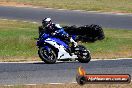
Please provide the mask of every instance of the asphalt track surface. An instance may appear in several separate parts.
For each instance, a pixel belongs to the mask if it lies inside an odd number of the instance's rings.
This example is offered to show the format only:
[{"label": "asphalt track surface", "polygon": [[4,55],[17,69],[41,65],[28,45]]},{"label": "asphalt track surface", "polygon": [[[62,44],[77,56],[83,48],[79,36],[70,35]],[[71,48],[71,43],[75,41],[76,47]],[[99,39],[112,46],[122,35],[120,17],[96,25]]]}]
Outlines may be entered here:
[{"label": "asphalt track surface", "polygon": [[[96,74],[94,73],[101,74],[123,74],[128,74],[132,75],[132,59],[123,59],[121,60],[108,60],[90,61],[89,63],[85,64],[80,63],[76,62],[62,62],[54,64],[45,64],[41,62],[29,63],[0,63],[0,84],[10,85],[15,84],[34,84],[53,83],[67,83],[76,82],[75,77],[76,79],[76,72],[78,67],[81,66],[85,69],[87,73],[92,74]],[[132,16],[130,15],[123,15],[103,14],[99,13],[83,12],[76,11],[60,10],[49,9],[35,8],[27,8],[23,7],[23,8],[10,7],[6,7],[0,6],[0,18],[10,19],[23,20],[41,22],[41,19],[45,17],[51,17],[55,22],[64,24],[68,24],[73,25],[73,24],[77,25],[92,24],[98,24],[104,27],[128,29],[132,29]]]},{"label": "asphalt track surface", "polygon": [[59,62],[55,64],[46,64],[42,62],[28,63],[0,63],[0,84],[12,85],[15,84],[36,84],[53,83],[67,83],[76,82],[76,72],[78,67],[81,66],[86,70],[87,74],[123,74],[128,74],[132,75],[132,60],[130,59],[122,59],[120,60],[104,60],[92,61],[88,63],[83,64],[78,62]]},{"label": "asphalt track surface", "polygon": [[83,12],[77,11],[61,10],[50,9],[38,8],[21,7],[17,8],[16,7],[12,7],[8,6],[9,7],[1,6],[0,7],[0,18],[12,19],[23,20],[34,21],[41,22],[42,19],[46,17],[50,17],[52,18],[54,22],[62,24],[75,25],[84,25],[97,24],[103,27],[111,28],[126,29],[132,29],[132,15],[119,15],[109,14],[97,13],[89,12],[81,11]]}]

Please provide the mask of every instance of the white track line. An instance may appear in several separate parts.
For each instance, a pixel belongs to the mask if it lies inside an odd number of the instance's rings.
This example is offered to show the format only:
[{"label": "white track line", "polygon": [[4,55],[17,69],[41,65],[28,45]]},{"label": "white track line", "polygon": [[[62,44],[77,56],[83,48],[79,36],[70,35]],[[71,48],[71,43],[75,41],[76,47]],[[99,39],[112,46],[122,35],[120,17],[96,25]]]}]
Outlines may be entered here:
[{"label": "white track line", "polygon": [[[31,86],[44,85],[50,85],[48,84],[53,85],[61,85],[68,84],[66,83],[45,83],[43,84],[21,84],[24,86]],[[13,85],[2,85],[4,86],[11,87],[15,85]],[[71,83],[67,83],[69,84],[77,84],[77,82],[71,82]],[[132,80],[131,81],[132,83]],[[19,85],[19,84],[18,83],[18,85]]]},{"label": "white track line", "polygon": [[[63,85],[68,83],[45,83],[41,84],[43,83],[39,84],[21,84],[25,86],[30,86],[43,85],[49,85],[47,84],[54,85]],[[78,82],[72,82],[70,83],[68,84],[76,84]],[[3,85],[6,86],[10,87],[11,86],[15,86],[13,85]],[[19,85],[19,84],[18,83],[18,85]]]},{"label": "white track line", "polygon": [[[0,62],[1,63],[43,63],[43,61],[25,61],[23,62]],[[118,58],[116,59],[91,59],[91,61],[95,61],[108,60],[117,60],[130,59],[132,60],[132,58]],[[67,63],[78,62],[76,61],[57,61],[57,63],[62,63],[60,62],[64,63],[63,62]]]},{"label": "white track line", "polygon": [[117,58],[115,59],[93,59],[90,61],[94,61],[105,60],[119,60],[128,59],[132,59],[132,58]]}]

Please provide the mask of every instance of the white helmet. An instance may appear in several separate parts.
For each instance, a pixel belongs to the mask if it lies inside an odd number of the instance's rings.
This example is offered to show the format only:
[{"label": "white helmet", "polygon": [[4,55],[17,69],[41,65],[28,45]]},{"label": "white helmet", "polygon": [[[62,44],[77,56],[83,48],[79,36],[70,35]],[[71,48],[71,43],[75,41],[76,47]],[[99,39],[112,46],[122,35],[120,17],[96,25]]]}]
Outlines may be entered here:
[{"label": "white helmet", "polygon": [[45,27],[47,27],[51,24],[52,24],[51,18],[44,18],[42,21],[42,25]]}]

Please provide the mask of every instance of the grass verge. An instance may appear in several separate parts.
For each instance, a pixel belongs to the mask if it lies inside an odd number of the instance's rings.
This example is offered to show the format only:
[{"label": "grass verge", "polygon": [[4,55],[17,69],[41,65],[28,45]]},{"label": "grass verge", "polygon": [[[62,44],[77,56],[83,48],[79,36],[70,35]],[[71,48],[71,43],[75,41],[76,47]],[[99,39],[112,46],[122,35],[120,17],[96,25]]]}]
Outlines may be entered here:
[{"label": "grass verge", "polygon": [[1,20],[0,21],[0,59],[1,57],[0,61],[17,61],[32,60],[36,59],[37,55],[37,50],[36,45],[35,47],[36,41],[33,39],[38,36],[37,26],[39,25],[27,22],[13,21],[7,20],[9,21]]},{"label": "grass verge", "polygon": [[[0,61],[33,61],[40,60],[37,54],[36,40],[35,42],[34,38],[38,37],[38,29],[39,24],[34,24],[29,22],[13,21],[9,20],[5,21],[6,20],[0,20]],[[127,57],[132,57],[132,30],[124,30],[108,29],[104,29],[105,34],[106,38],[104,40],[95,42],[96,43],[82,43],[91,51],[92,57],[92,58],[105,59],[110,58]]]},{"label": "grass verge", "polygon": [[47,8],[65,9],[76,10],[76,9],[79,10],[94,11],[98,11],[113,12],[123,12],[132,13],[132,1],[130,0],[0,0],[1,3],[5,2],[9,4],[7,5],[14,4],[14,2],[17,4],[23,4],[27,5],[40,6]]}]

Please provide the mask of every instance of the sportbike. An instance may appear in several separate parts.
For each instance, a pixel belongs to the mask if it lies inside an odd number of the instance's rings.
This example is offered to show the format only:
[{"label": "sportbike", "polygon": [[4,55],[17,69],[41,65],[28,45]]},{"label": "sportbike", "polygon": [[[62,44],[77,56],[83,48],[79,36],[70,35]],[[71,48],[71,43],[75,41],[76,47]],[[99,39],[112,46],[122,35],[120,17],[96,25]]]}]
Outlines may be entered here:
[{"label": "sportbike", "polygon": [[[72,47],[73,45],[74,47],[73,43],[68,44],[68,43],[65,42],[61,39],[54,36],[52,36],[48,34],[44,33],[44,34],[40,36],[37,40],[38,54],[39,56],[42,60],[43,61],[48,64],[52,64],[56,63],[57,59],[59,61],[74,60],[77,60],[82,63],[88,63],[90,61],[91,57],[90,52],[85,46],[81,45],[78,44],[77,46],[72,48],[72,52],[68,52],[70,51],[68,49]],[[70,53],[72,54],[69,54]]]}]

